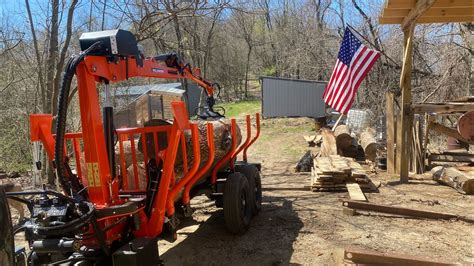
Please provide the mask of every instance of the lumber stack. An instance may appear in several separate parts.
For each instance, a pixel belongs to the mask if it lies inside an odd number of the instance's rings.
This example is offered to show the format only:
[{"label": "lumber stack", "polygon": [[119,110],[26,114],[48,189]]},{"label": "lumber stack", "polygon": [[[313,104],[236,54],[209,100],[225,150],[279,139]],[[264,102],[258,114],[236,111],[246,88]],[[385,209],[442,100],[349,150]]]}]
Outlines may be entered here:
[{"label": "lumber stack", "polygon": [[362,166],[351,158],[339,156],[338,154],[325,157],[316,157],[313,163],[314,165],[311,172],[311,189],[314,191],[347,191],[346,183],[357,183],[362,190],[373,190],[374,186],[372,182],[371,182]]}]

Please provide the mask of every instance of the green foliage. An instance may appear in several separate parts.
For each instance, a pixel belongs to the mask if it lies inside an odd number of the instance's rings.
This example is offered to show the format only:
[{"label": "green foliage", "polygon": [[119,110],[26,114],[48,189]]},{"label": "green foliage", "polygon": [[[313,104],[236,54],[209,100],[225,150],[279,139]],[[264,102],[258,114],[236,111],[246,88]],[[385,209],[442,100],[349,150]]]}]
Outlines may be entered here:
[{"label": "green foliage", "polygon": [[262,69],[261,75],[266,76],[276,76],[276,66],[272,65],[274,66],[267,67]]},{"label": "green foliage", "polygon": [[225,107],[226,111],[226,112],[225,116],[230,118],[232,117],[236,117],[243,116],[248,114],[253,115],[258,112],[261,112],[261,101],[259,100],[252,100],[248,101],[242,101],[233,103],[229,103],[219,104],[219,106]]}]

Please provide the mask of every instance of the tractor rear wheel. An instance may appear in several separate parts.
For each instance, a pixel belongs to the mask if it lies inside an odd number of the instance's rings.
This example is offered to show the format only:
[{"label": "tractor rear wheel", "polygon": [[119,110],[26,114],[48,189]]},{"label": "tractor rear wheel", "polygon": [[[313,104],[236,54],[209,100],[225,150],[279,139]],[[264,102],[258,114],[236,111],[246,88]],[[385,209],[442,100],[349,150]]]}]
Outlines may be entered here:
[{"label": "tractor rear wheel", "polygon": [[252,210],[252,215],[257,215],[261,209],[262,199],[262,188],[260,174],[258,169],[255,165],[249,164],[244,164],[246,165],[236,166],[236,170],[246,176],[249,183],[251,198],[254,200],[251,200]]},{"label": "tractor rear wheel", "polygon": [[228,229],[231,233],[240,234],[246,232],[249,226],[252,215],[252,211],[250,203],[252,199],[250,195],[250,188],[246,177],[242,173],[236,172],[229,175],[226,180],[223,198],[223,205],[225,222]]}]

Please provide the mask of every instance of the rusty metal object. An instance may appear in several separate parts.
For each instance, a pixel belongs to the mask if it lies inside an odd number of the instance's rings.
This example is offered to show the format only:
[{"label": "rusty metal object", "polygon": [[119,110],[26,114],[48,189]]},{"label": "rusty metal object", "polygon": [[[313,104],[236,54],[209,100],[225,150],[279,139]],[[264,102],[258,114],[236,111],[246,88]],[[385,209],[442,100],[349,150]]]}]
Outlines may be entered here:
[{"label": "rusty metal object", "polygon": [[454,262],[450,262],[442,260],[422,257],[410,255],[384,252],[385,253],[353,247],[345,248],[344,255],[344,261],[351,262],[359,264],[382,265],[408,265],[425,266],[459,265],[459,263]]},{"label": "rusty metal object", "polygon": [[471,111],[464,114],[459,118],[457,127],[459,134],[463,137],[468,140],[474,141],[474,111]]}]

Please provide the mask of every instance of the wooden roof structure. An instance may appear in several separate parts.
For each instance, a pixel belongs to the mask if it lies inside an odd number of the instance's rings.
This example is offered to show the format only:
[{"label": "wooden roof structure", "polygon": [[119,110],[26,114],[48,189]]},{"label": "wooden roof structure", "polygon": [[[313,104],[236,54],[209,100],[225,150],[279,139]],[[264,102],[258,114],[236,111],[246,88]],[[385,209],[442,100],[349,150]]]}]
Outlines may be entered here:
[{"label": "wooden roof structure", "polygon": [[[413,138],[413,115],[416,110],[430,110],[435,107],[424,104],[412,104],[411,81],[413,50],[413,35],[414,29],[417,23],[438,23],[461,22],[474,22],[474,0],[385,0],[385,4],[379,19],[380,24],[399,24],[403,30],[404,36],[403,62],[400,80],[401,100],[400,113],[401,118],[397,124],[397,128],[395,133],[393,117],[387,116],[387,165],[389,173],[395,173],[400,175],[400,182],[408,182],[409,168],[409,162]],[[387,112],[390,112],[390,103],[393,99],[393,96],[387,95]],[[470,111],[473,106],[466,106]],[[435,106],[437,111],[440,106]],[[393,140],[396,139],[396,146]],[[467,108],[464,104],[462,108]]]},{"label": "wooden roof structure", "polygon": [[474,22],[474,0],[391,0],[386,0],[379,20],[380,24],[401,24],[404,29],[410,22],[415,21],[418,23],[437,23],[460,22]]}]

